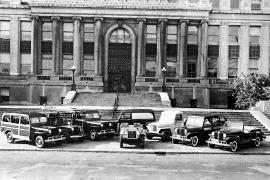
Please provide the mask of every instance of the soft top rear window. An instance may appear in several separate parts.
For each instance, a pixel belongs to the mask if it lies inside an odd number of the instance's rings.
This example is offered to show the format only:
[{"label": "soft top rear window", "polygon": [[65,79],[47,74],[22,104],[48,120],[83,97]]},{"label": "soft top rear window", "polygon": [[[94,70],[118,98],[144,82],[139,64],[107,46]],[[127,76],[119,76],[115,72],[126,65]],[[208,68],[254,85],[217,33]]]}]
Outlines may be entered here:
[{"label": "soft top rear window", "polygon": [[152,113],[133,113],[131,114],[132,118],[133,119],[154,119],[154,117]]}]

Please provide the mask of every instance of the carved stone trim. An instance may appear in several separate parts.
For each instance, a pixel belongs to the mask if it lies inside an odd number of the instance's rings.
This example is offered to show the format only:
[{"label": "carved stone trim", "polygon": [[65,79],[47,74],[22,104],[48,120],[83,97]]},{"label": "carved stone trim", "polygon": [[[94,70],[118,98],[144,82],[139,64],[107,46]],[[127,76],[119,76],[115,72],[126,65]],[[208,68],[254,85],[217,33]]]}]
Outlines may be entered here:
[{"label": "carved stone trim", "polygon": [[178,22],[178,24],[186,23],[187,25],[189,22],[189,20],[187,19],[180,19]]},{"label": "carved stone trim", "polygon": [[72,17],[72,20],[77,20],[81,21],[82,19],[82,17],[78,16],[74,16],[76,17]]},{"label": "carved stone trim", "polygon": [[146,23],[144,22],[146,22],[146,18],[138,18],[137,21],[137,23],[142,22]]},{"label": "carved stone trim", "polygon": [[95,17],[94,20],[95,22],[100,21],[102,22],[104,19],[101,17]]},{"label": "carved stone trim", "polygon": [[55,21],[54,20],[60,21],[62,19],[58,16],[52,16],[51,19],[51,20]]}]

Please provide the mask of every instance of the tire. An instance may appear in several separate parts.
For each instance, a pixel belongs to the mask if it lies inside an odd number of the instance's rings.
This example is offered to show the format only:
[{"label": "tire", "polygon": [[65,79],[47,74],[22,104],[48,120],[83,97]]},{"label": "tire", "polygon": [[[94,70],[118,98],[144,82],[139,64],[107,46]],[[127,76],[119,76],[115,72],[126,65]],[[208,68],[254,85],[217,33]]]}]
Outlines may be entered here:
[{"label": "tire", "polygon": [[178,144],[179,142],[179,141],[173,138],[172,139],[172,143],[174,144]]},{"label": "tire", "polygon": [[144,145],[144,140],[142,143],[141,141],[140,148],[144,148],[145,144]]},{"label": "tire", "polygon": [[166,142],[168,139],[168,135],[167,131],[163,131],[161,134],[161,141]]},{"label": "tire", "polygon": [[153,138],[153,136],[148,134],[146,134],[146,138],[150,140],[154,139]]},{"label": "tire", "polygon": [[90,140],[94,141],[97,140],[97,135],[98,137],[97,131],[91,131],[90,134]]},{"label": "tire", "polygon": [[230,142],[230,148],[232,152],[236,152],[238,149],[238,142],[237,141],[234,141]]},{"label": "tire", "polygon": [[111,139],[115,136],[113,134],[109,134],[105,136],[109,139]]},{"label": "tire", "polygon": [[199,138],[196,136],[192,136],[191,139],[191,143],[193,147],[197,147],[199,143]]},{"label": "tire", "polygon": [[43,148],[45,144],[45,141],[43,137],[41,136],[37,136],[35,139],[35,143],[38,148]]},{"label": "tire", "polygon": [[79,136],[78,141],[83,142],[85,138],[84,137],[80,137]]},{"label": "tire", "polygon": [[55,141],[55,144],[60,146],[61,144],[62,146],[63,141]]},{"label": "tire", "polygon": [[120,137],[120,148],[123,148],[123,139],[124,138]]},{"label": "tire", "polygon": [[259,147],[261,145],[261,141],[259,137],[256,137],[255,142],[254,140],[254,145],[255,147]]},{"label": "tire", "polygon": [[13,143],[15,140],[15,138],[14,138],[12,133],[11,132],[7,132],[9,133],[6,133],[7,142],[9,143]]},{"label": "tire", "polygon": [[71,141],[70,135],[68,133],[64,133],[64,135],[66,138],[67,139],[64,141],[69,142]]},{"label": "tire", "polygon": [[215,148],[215,145],[213,144],[208,143],[208,147],[211,148]]}]

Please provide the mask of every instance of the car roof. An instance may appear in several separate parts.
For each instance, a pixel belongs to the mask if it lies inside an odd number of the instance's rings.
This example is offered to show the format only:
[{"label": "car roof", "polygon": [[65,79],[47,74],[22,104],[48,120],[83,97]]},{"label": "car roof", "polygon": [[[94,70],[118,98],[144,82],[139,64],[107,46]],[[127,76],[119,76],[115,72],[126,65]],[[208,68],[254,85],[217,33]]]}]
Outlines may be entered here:
[{"label": "car roof", "polygon": [[125,109],[127,110],[122,110],[121,113],[155,113],[155,111],[151,109]]},{"label": "car roof", "polygon": [[26,111],[22,111],[22,112],[6,113],[3,113],[3,115],[28,115],[30,117],[40,117],[45,116],[45,115],[39,112],[33,112],[35,111],[30,112]]},{"label": "car roof", "polygon": [[165,114],[183,114],[183,112],[179,110],[174,109],[171,109],[163,111],[160,113]]}]

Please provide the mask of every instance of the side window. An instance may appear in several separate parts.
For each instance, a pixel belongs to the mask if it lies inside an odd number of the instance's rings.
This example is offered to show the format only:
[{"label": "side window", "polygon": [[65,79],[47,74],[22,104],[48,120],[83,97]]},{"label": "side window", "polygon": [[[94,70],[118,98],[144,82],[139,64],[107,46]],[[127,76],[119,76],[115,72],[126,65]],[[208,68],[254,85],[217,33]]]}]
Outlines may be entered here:
[{"label": "side window", "polygon": [[10,116],[8,115],[6,115],[4,116],[2,121],[5,122],[10,122]]},{"label": "side window", "polygon": [[27,117],[22,116],[21,119],[21,124],[24,125],[29,125],[29,121]]},{"label": "side window", "polygon": [[221,125],[220,120],[218,117],[214,117],[216,118],[212,118],[213,126],[217,126]]},{"label": "side window", "polygon": [[123,113],[121,119],[130,119],[131,118],[130,113]]},{"label": "side window", "polygon": [[176,121],[182,121],[182,114],[177,114],[175,118]]},{"label": "side window", "polygon": [[11,118],[11,123],[19,124],[20,116],[14,115],[12,115]]},{"label": "side window", "polygon": [[210,119],[209,118],[205,119],[204,126],[205,127],[210,127],[211,125],[210,120],[209,122]]}]

